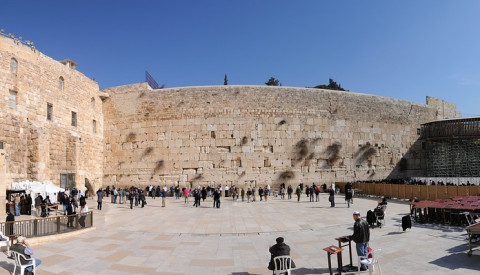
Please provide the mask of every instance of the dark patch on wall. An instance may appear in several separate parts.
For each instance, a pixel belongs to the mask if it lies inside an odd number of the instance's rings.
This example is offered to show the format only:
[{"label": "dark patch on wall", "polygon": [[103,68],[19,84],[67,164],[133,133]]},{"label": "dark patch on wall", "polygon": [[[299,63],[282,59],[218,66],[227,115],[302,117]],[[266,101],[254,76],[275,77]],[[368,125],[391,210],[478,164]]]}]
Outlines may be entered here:
[{"label": "dark patch on wall", "polygon": [[299,160],[303,159],[305,157],[309,154],[308,141],[305,139],[301,139],[301,140],[297,142],[295,146],[296,154],[296,159]]},{"label": "dark patch on wall", "polygon": [[239,178],[243,178],[241,177],[245,176],[246,172],[244,170],[239,176]]},{"label": "dark patch on wall", "polygon": [[197,174],[193,179],[192,177],[192,181],[195,181],[203,179],[203,174]]},{"label": "dark patch on wall", "polygon": [[141,92],[138,97],[138,98],[142,98],[147,94],[145,92]]},{"label": "dark patch on wall", "polygon": [[321,137],[317,137],[313,139],[312,138],[311,144],[315,144],[322,139]]},{"label": "dark patch on wall", "polygon": [[369,144],[371,143],[367,143],[359,148],[359,149],[354,155],[354,156],[356,159],[356,164],[359,165],[366,161],[369,161],[369,167],[371,167],[371,158],[376,155],[377,151],[378,150],[374,147]]},{"label": "dark patch on wall", "polygon": [[136,136],[136,134],[132,132],[131,132],[127,135],[126,140],[126,142],[133,142],[135,140]]},{"label": "dark patch on wall", "polygon": [[248,140],[249,139],[245,136],[244,136],[241,141],[242,146],[243,145],[247,144]]},{"label": "dark patch on wall", "polygon": [[155,174],[164,167],[164,161],[162,160],[160,160],[155,163],[154,174]]},{"label": "dark patch on wall", "polygon": [[143,158],[151,154],[154,150],[154,149],[153,147],[149,147],[145,149],[141,157],[142,158]]},{"label": "dark patch on wall", "polygon": [[342,147],[342,144],[338,142],[335,142],[327,147],[325,151],[327,158],[328,159],[326,159],[329,166],[333,166],[337,160],[338,161],[340,159],[340,155],[339,154]]},{"label": "dark patch on wall", "polygon": [[286,181],[294,178],[295,176],[294,172],[290,171],[286,171],[282,172],[279,176],[279,179]]}]

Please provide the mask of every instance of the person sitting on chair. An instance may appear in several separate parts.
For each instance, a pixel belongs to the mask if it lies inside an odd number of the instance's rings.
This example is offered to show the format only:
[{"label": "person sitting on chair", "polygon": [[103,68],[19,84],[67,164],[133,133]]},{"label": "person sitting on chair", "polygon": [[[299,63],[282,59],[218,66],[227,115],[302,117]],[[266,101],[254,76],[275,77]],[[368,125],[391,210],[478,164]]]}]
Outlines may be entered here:
[{"label": "person sitting on chair", "polygon": [[[24,256],[25,256],[26,260],[22,259],[24,258],[20,258],[21,260],[21,264],[23,265],[28,264],[32,264],[32,260],[30,260],[32,257],[34,253],[32,248],[31,247],[27,242],[25,237],[20,235],[17,239],[17,243],[13,245],[10,249],[10,250],[18,253]],[[29,274],[27,275],[33,274],[32,269],[33,271],[33,266],[30,266],[26,268],[27,272],[24,274]],[[41,264],[41,260],[36,258],[35,259],[35,267],[37,267]]]},{"label": "person sitting on chair", "polygon": [[382,200],[382,201],[378,203],[378,206],[376,207],[381,206],[386,206],[388,203],[387,204],[387,200],[384,196]]},{"label": "person sitting on chair", "polygon": [[[271,259],[268,266],[268,269],[274,271],[275,269],[274,258],[278,256],[290,256],[290,247],[286,244],[284,242],[284,238],[279,236],[276,240],[276,244],[272,246],[268,249],[271,254]],[[292,259],[291,264],[291,268],[296,268],[295,264]]]}]

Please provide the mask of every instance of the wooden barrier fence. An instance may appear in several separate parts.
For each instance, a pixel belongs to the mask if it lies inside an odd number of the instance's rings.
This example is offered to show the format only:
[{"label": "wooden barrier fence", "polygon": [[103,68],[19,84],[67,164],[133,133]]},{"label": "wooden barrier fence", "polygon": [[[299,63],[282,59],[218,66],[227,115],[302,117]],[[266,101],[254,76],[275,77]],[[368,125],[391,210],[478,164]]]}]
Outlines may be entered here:
[{"label": "wooden barrier fence", "polygon": [[[480,186],[476,185],[470,186],[452,186],[430,185],[414,185],[396,184],[374,183],[355,183],[353,188],[362,190],[362,194],[367,195],[393,197],[401,199],[412,199],[414,196],[421,200],[430,200],[450,198],[456,196],[480,196]],[[336,182],[335,184],[340,187],[341,192],[344,192],[346,183],[342,182]]]}]

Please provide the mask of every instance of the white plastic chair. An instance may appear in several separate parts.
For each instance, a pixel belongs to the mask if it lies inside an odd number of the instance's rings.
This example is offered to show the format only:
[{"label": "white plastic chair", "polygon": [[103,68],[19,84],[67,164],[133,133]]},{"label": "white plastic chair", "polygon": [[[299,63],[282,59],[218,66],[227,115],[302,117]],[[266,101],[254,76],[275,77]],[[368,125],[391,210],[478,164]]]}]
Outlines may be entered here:
[{"label": "white plastic chair", "polygon": [[285,274],[286,273],[287,275],[291,275],[291,257],[289,256],[278,256],[273,259],[275,267],[274,272],[275,275]]},{"label": "white plastic chair", "polygon": [[[36,261],[35,258],[31,257],[33,258],[28,259],[23,255],[15,251],[11,251],[12,254],[14,258],[15,264],[13,274],[15,274],[17,266],[20,267],[20,274],[24,274],[26,268],[31,266],[33,267],[32,271],[35,275],[36,274],[35,269],[36,265]],[[27,261],[31,261],[33,262],[29,264],[29,263],[22,265],[21,263],[22,259]]]},{"label": "white plastic chair", "polygon": [[[374,265],[376,264],[378,267],[380,274],[382,274],[379,262],[379,257],[381,253],[381,249],[376,249],[372,251],[368,253],[367,252],[367,256],[359,256],[358,259],[358,274],[360,274],[361,263],[368,266],[369,273],[370,275],[373,273]],[[368,254],[369,254],[371,253],[373,257],[372,258],[368,258]]]},{"label": "white plastic chair", "polygon": [[0,249],[3,249],[1,248],[6,247],[6,251],[5,252],[8,258],[9,255],[10,257],[10,249],[9,251],[10,243],[10,239],[9,237],[4,235],[0,232],[0,239],[1,237],[0,244]]}]

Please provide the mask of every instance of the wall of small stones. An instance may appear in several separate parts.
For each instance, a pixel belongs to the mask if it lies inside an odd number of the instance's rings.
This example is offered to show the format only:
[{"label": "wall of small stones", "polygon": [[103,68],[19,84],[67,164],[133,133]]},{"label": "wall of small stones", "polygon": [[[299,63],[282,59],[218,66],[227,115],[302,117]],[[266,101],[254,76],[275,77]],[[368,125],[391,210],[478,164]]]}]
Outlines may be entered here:
[{"label": "wall of small stones", "polygon": [[[0,109],[0,140],[9,156],[6,161],[7,171],[12,181],[35,180],[39,181],[50,180],[59,186],[61,173],[76,173],[76,186],[83,186],[86,178],[95,184],[101,186],[103,177],[103,121],[101,93],[97,83],[76,70],[61,63],[41,53],[36,49],[20,44],[9,38],[0,37]],[[9,108],[10,91],[17,91],[17,97],[16,108]],[[53,104],[52,120],[47,120],[47,103]],[[18,63],[16,74],[11,72],[10,64],[13,57]],[[77,127],[71,125],[72,111],[77,112]],[[64,88],[60,89],[59,80],[62,76],[64,80]],[[96,120],[96,133],[93,132],[93,120]]]},{"label": "wall of small stones", "polygon": [[432,98],[429,105],[358,93],[302,88],[258,86],[222,86],[177,88],[153,90],[145,83],[141,83],[105,89],[109,97],[104,103],[105,141],[104,185],[116,184],[121,186],[134,185],[180,184],[180,186],[213,185],[224,184],[242,186],[292,184],[331,183],[337,181],[368,180],[407,176],[422,176],[424,172],[424,156],[421,142],[417,140],[420,124],[440,118],[437,106],[442,105],[443,114],[456,115],[455,105],[445,105],[443,101]]}]

